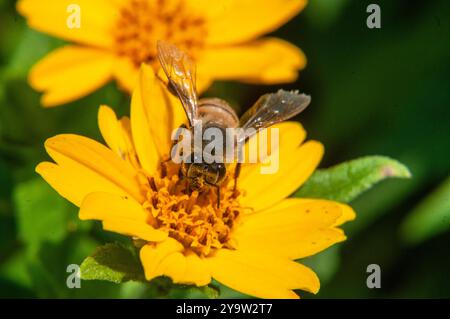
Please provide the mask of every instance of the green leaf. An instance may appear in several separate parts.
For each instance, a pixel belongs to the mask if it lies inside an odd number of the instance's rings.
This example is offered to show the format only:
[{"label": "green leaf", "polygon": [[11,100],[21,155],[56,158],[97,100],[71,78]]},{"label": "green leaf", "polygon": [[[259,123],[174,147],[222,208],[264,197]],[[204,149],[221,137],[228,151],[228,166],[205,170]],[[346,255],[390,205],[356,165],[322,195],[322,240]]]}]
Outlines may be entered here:
[{"label": "green leaf", "polygon": [[305,184],[305,185],[296,192],[295,197],[316,198],[322,198],[344,202],[349,202],[378,182],[387,178],[397,177],[398,178],[410,178],[411,174],[407,167],[397,161],[387,157],[381,156],[369,156],[342,163],[327,169],[322,169],[315,172]]},{"label": "green leaf", "polygon": [[120,283],[132,280],[135,281],[145,281],[143,269],[136,255],[130,250],[120,244],[107,244],[97,248],[95,252],[84,260],[80,268],[81,278],[87,280],[104,280],[116,283]]},{"label": "green leaf", "polygon": [[43,241],[56,242],[60,241],[66,236],[68,229],[69,212],[70,207],[66,200],[57,195],[46,182],[40,178],[36,178],[19,184],[14,190],[13,195],[14,206],[17,214],[19,233],[19,238],[27,244],[29,248],[37,248]]},{"label": "green leaf", "polygon": [[209,298],[212,299],[216,299],[220,297],[220,289],[219,287],[212,284],[206,286],[200,287],[197,288]]},{"label": "green leaf", "polygon": [[[173,284],[171,280],[167,287],[166,294],[159,292],[159,297],[162,297],[172,299],[218,299],[221,295],[221,290],[218,285],[211,284],[204,286],[199,287],[192,285],[187,285]],[[156,282],[152,282],[153,286]],[[158,291],[157,293],[154,295],[158,295]]]},{"label": "green leaf", "polygon": [[206,298],[211,299],[217,299],[221,296],[220,295],[221,292],[219,287],[213,284],[209,284],[209,285],[199,287],[193,286],[189,286],[187,287],[187,291],[184,297],[184,298],[189,299],[202,299]]},{"label": "green leaf", "polygon": [[440,186],[416,206],[407,216],[403,222],[401,228],[401,235],[403,240],[410,244],[416,244],[446,231],[450,229],[450,177],[448,177]]},{"label": "green leaf", "polygon": [[[133,281],[129,281],[120,285],[115,285],[113,286],[119,287],[119,297],[122,299],[138,299],[146,297],[148,298],[148,294],[149,286],[148,282],[146,283]],[[99,280],[95,282],[99,283]]]}]

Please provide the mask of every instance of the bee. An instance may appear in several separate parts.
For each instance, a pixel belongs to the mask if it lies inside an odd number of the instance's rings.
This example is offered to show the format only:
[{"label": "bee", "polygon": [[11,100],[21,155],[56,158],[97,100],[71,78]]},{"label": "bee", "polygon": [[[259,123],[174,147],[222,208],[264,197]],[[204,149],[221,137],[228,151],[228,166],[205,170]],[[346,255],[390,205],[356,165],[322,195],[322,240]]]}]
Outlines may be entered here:
[{"label": "bee", "polygon": [[[212,128],[218,129],[226,134],[227,128],[242,128],[241,132],[251,132],[234,137],[234,147],[241,147],[249,138],[260,130],[267,128],[277,123],[290,119],[304,110],[310,103],[311,99],[308,95],[300,94],[296,91],[291,92],[280,90],[276,93],[266,94],[260,97],[252,107],[239,118],[233,108],[224,100],[217,98],[210,98],[198,99],[196,89],[196,66],[192,59],[185,53],[172,44],[164,41],[157,41],[157,55],[163,70],[168,80],[167,88],[179,98],[187,116],[188,124],[185,128],[193,131],[195,126],[200,123],[203,131]],[[195,160],[200,157],[204,143],[199,146],[193,145],[191,150],[186,154],[182,154],[181,171],[182,177],[187,179],[189,189],[202,191],[211,187],[216,187],[218,198],[217,204],[220,208],[220,185],[226,180],[228,165],[226,160],[210,162]],[[235,191],[242,163],[238,162],[234,171],[234,189]]]}]

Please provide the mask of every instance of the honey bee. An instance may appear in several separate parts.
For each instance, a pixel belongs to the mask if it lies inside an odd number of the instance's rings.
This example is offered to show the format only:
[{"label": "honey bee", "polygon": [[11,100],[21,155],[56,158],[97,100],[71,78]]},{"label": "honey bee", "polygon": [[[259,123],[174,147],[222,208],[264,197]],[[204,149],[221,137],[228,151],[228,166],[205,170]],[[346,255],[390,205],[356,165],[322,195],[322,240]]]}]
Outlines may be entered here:
[{"label": "honey bee", "polygon": [[[262,95],[257,101],[240,119],[230,105],[224,100],[217,98],[210,98],[198,99],[196,89],[196,67],[192,59],[185,53],[172,44],[164,41],[157,41],[157,54],[162,68],[168,80],[168,88],[179,98],[187,116],[188,122],[186,129],[193,130],[196,125],[201,124],[201,129],[204,131],[210,128],[215,128],[226,134],[227,128],[242,128],[241,132],[250,132],[242,135],[233,137],[235,147],[240,147],[253,135],[258,131],[293,117],[303,111],[309,104],[311,100],[310,96],[293,91],[292,92],[280,90],[276,93]],[[220,185],[226,180],[228,165],[226,160],[210,162],[195,160],[201,157],[203,145],[193,145],[188,154],[182,154],[181,171],[182,177],[187,179],[189,189],[201,191],[211,187],[216,187],[218,195],[218,204],[220,208]],[[234,186],[235,190],[242,163],[238,162],[234,171]]]}]

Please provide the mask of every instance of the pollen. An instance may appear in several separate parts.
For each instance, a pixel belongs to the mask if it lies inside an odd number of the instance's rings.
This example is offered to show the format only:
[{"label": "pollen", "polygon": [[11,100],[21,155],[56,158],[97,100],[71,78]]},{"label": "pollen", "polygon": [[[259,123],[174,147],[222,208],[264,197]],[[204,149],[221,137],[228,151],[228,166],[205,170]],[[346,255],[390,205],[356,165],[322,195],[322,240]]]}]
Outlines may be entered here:
[{"label": "pollen", "polygon": [[169,162],[163,162],[157,176],[147,176],[142,172],[141,183],[147,199],[143,207],[149,211],[149,224],[158,229],[165,231],[184,246],[186,250],[190,250],[201,256],[209,256],[216,250],[222,248],[236,249],[235,244],[231,238],[232,231],[239,222],[243,209],[239,204],[239,190],[234,190],[234,185],[226,180],[220,190],[220,206],[218,206],[218,194],[214,187],[201,192],[195,191],[190,192],[187,181],[179,176],[179,165]]},{"label": "pollen", "polygon": [[142,63],[147,63],[157,68],[157,55],[156,44],[157,40],[164,40],[174,44],[181,49],[187,51],[195,58],[195,56],[203,46],[203,40],[207,34],[205,22],[203,18],[194,14],[189,10],[187,2],[182,0],[130,0],[124,2],[124,6],[121,8],[114,32],[116,50],[119,55],[129,57],[137,67]]}]

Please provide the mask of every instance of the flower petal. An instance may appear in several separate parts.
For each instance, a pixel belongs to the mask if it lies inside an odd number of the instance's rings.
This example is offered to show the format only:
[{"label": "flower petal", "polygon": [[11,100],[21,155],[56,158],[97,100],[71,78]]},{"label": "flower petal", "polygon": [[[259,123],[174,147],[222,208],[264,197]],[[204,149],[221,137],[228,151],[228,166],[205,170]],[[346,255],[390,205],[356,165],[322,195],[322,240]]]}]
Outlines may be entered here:
[{"label": "flower petal", "polygon": [[[208,23],[208,35],[206,41],[210,44],[231,44],[244,42],[275,30],[299,13],[305,7],[307,0],[274,0],[268,1],[246,0],[228,0],[215,5],[221,9],[215,10],[214,14],[207,13]],[[205,1],[204,7],[211,6],[210,2]]]},{"label": "flower petal", "polygon": [[320,285],[319,280],[314,272],[304,265],[285,259],[276,256],[264,255],[254,252],[241,251],[240,249],[234,251],[223,249],[217,252],[215,256],[206,259],[212,274],[213,278],[227,286],[243,293],[262,298],[299,298],[291,289],[300,289],[314,293],[318,292]]},{"label": "flower petal", "polygon": [[[131,103],[131,127],[133,140],[140,163],[142,167],[147,173],[152,174],[156,171],[160,161],[159,153],[151,130],[152,122],[147,113],[143,99],[143,94],[146,94],[141,85],[141,83],[139,83],[133,93]],[[142,82],[143,72],[141,68],[139,82]]]},{"label": "flower petal", "polygon": [[[163,275],[158,268],[163,260],[172,254],[183,252],[183,245],[174,239],[169,237],[164,241],[158,244],[148,244],[143,246],[140,251],[140,257],[144,270],[146,279],[150,280],[156,277]],[[185,265],[180,265],[183,267]]]},{"label": "flower petal", "polygon": [[87,95],[108,82],[112,76],[112,70],[115,59],[113,55],[100,49],[86,48],[75,46],[65,46],[52,52],[34,66],[29,75],[29,81],[32,87],[39,91],[45,91],[42,100],[42,104],[47,107],[54,106],[66,103]]},{"label": "flower petal", "polygon": [[[28,25],[33,28],[42,32],[67,40],[99,47],[112,47],[114,39],[111,32],[118,15],[118,10],[113,1],[105,0],[98,0],[94,1],[90,0],[56,0],[20,0],[17,5],[17,9],[21,15],[27,18]],[[72,21],[73,13],[70,6],[74,4],[78,5],[80,9],[80,28],[71,28],[68,23]]]},{"label": "flower petal", "polygon": [[161,81],[155,77],[153,70],[148,65],[142,64],[140,72],[138,85],[133,94],[131,110],[131,121],[134,143],[140,160],[142,165],[149,173],[153,173],[156,169],[162,156],[169,155],[170,151],[172,130],[181,124],[182,119],[185,119],[185,113],[178,99],[168,94]]},{"label": "flower petal", "polygon": [[258,170],[252,170],[252,174],[248,174],[238,182],[240,187],[245,190],[246,195],[242,200],[242,205],[252,207],[257,211],[271,206],[282,200],[290,195],[304,183],[314,171],[322,158],[324,149],[321,143],[314,141],[309,141],[296,148],[283,147],[284,145],[280,143],[279,154],[273,153],[268,157],[271,164],[275,169],[278,164],[278,170],[274,173],[262,174],[262,168],[268,164],[255,164]]},{"label": "flower petal", "polygon": [[140,168],[132,139],[129,118],[125,117],[119,120],[117,118],[113,110],[107,106],[103,105],[99,107],[98,124],[102,135],[109,148],[115,152],[120,158],[127,161],[138,169]]},{"label": "flower petal", "polygon": [[263,212],[246,215],[241,224],[234,234],[239,250],[249,251],[258,251],[264,254],[276,255],[291,259],[303,258],[319,252],[334,244],[346,239],[342,230],[337,228],[338,221],[351,220],[355,213],[347,206],[332,201],[309,199],[288,199]]},{"label": "flower petal", "polygon": [[147,241],[156,242],[165,240],[167,237],[167,233],[157,230],[147,224],[131,221],[128,219],[121,219],[117,218],[112,220],[105,220],[102,222],[104,230],[113,232],[132,237],[136,237]]},{"label": "flower petal", "polygon": [[93,219],[103,221],[103,225],[105,230],[113,231],[122,234],[137,237],[149,241],[164,241],[167,237],[167,233],[159,230],[156,230],[147,223],[150,214],[137,202],[132,198],[101,192],[89,193],[84,199],[80,208],[79,214],[80,220],[89,220]]},{"label": "flower petal", "polygon": [[356,218],[356,214],[353,209],[353,208],[348,205],[339,203],[339,205],[342,211],[342,215],[337,219],[335,225],[333,226],[339,226],[347,222],[347,221],[351,221],[355,219]]},{"label": "flower petal", "polygon": [[132,92],[135,88],[138,83],[139,73],[139,69],[132,63],[130,59],[126,58],[117,58],[114,68],[114,76],[118,82],[120,87],[124,90],[128,92]]},{"label": "flower petal", "polygon": [[211,274],[206,262],[194,253],[190,253],[185,256],[186,262],[186,270],[184,275],[178,283],[190,284],[194,284],[198,286],[205,286],[211,282]]},{"label": "flower petal", "polygon": [[193,253],[189,252],[185,255],[181,253],[184,248],[179,242],[172,238],[168,238],[164,242],[153,244],[148,244],[142,247],[140,253],[141,262],[144,268],[146,279],[149,280],[162,275],[169,276],[175,283],[186,284],[194,284],[198,286],[203,286],[208,284],[211,280],[211,276],[204,260]]},{"label": "flower petal", "polygon": [[130,197],[117,195],[103,192],[95,192],[87,195],[83,200],[79,213],[79,218],[82,220],[91,220],[126,219],[137,222],[146,223],[149,214],[140,204]]},{"label": "flower petal", "polygon": [[131,196],[139,202],[143,202],[143,197],[136,179],[136,173],[132,167],[127,163],[121,160],[110,150],[101,144],[93,140],[78,135],[62,134],[46,140],[45,146],[48,153],[55,161],[57,164],[46,162],[40,163],[35,170],[62,196],[78,206],[80,206],[85,196],[90,193],[101,191],[116,194],[123,196]]},{"label": "flower petal", "polygon": [[293,45],[280,39],[272,38],[258,40],[244,44],[221,48],[208,48],[199,59],[198,64],[198,74],[207,74],[217,79],[223,80],[236,79],[245,82],[271,84],[296,81],[299,70],[304,68],[306,64],[306,57],[300,49]]},{"label": "flower petal", "polygon": [[101,105],[99,109],[98,118],[98,124],[101,134],[109,148],[119,155],[125,153],[128,147],[124,138],[124,133],[119,121],[118,120],[114,111],[109,107],[105,105]]},{"label": "flower petal", "polygon": [[163,242],[156,244],[148,244],[141,248],[140,256],[145,273],[145,279],[150,280],[159,276],[167,276],[171,278],[173,282],[183,284],[194,284],[198,286],[204,286],[211,282],[211,276],[205,261],[190,251],[185,255],[181,253],[184,248],[179,242],[174,239],[169,237]]},{"label": "flower petal", "polygon": [[[258,157],[258,163],[265,163],[269,155],[280,149],[285,149],[291,151],[296,149],[306,138],[306,132],[300,123],[291,121],[287,121],[271,126],[267,131],[266,139],[262,137],[262,131],[254,135],[245,145],[244,153],[245,159],[242,165],[239,181],[239,185],[241,185],[241,181],[254,174],[260,174],[260,166],[250,161],[250,152],[257,152]],[[272,145],[270,137],[273,129],[278,129],[279,142]],[[266,145],[267,140],[267,147],[261,150],[261,145]],[[258,149],[251,150],[254,146]]]}]

